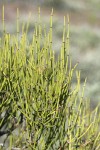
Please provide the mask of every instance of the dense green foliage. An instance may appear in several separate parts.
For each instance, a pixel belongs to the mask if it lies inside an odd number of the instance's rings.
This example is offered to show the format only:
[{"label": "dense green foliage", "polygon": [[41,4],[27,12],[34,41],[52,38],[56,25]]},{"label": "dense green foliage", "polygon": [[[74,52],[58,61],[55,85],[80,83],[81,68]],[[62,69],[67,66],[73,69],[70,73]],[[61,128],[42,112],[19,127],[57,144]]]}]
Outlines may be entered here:
[{"label": "dense green foliage", "polygon": [[53,51],[52,46],[53,41],[52,40],[52,18],[53,12],[51,13],[50,24],[50,29],[48,33],[41,23],[40,12],[39,10],[39,20],[36,24],[34,29],[32,41],[28,41],[28,29],[29,23],[25,26],[24,24],[22,28],[22,34],[20,38],[19,25],[19,14],[17,9],[17,35],[12,35],[6,32],[4,18],[4,9],[3,12],[3,34],[0,40],[0,136],[6,135],[4,141],[2,149],[7,149],[18,148],[22,149],[35,150],[82,150],[99,150],[100,146],[99,142],[100,140],[99,126],[100,124],[99,106],[93,111],[90,110],[90,106],[89,101],[84,98],[84,92],[85,82],[81,91],[80,82],[80,72],[76,71],[77,82],[76,86],[72,89],[72,78],[76,68],[77,64],[73,67],[71,63],[69,52],[69,18],[68,21],[67,32],[66,28],[65,17],[64,19],[63,38],[62,42],[61,51],[57,59],[55,59],[55,51]]}]

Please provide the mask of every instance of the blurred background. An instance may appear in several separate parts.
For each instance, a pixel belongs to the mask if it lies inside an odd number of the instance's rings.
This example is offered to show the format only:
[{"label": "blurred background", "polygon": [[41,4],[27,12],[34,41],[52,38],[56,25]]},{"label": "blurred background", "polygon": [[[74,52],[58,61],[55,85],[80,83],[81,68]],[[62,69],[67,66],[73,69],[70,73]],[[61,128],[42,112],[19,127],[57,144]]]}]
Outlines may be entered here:
[{"label": "blurred background", "polygon": [[63,17],[68,15],[69,13],[70,21],[70,49],[71,55],[73,62],[73,64],[76,64],[76,62],[79,62],[78,69],[82,70],[81,71],[81,83],[83,84],[86,77],[87,77],[87,82],[85,90],[85,96],[90,98],[91,102],[92,102],[93,106],[96,106],[99,101],[100,103],[100,0],[0,0],[0,37],[2,33],[2,7],[4,3],[5,9],[5,19],[7,32],[14,33],[16,32],[16,17],[17,7],[19,8],[20,16],[19,20],[20,24],[20,28],[24,21],[26,23],[29,17],[29,13],[31,12],[30,26],[29,31],[29,37],[31,40],[32,34],[32,32],[34,28],[34,23],[36,22],[38,15],[38,6],[42,7],[41,8],[41,13],[42,23],[49,27],[49,23],[50,19],[51,9],[54,8],[53,27],[53,41],[54,39],[53,47],[56,52],[59,52],[62,40],[63,22]]}]

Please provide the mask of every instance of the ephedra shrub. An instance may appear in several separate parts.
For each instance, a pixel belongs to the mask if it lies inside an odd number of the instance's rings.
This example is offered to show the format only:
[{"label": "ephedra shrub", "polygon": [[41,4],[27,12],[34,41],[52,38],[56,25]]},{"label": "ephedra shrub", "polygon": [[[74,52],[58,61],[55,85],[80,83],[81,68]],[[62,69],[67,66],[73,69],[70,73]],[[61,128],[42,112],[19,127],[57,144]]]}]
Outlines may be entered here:
[{"label": "ephedra shrub", "polygon": [[[41,150],[100,150],[100,138],[99,127],[100,123],[99,106],[92,111],[91,112],[89,102],[84,97],[84,92],[85,82],[82,91],[80,87],[80,72],[76,70],[77,64],[72,67],[69,52],[69,18],[68,21],[68,25],[66,26],[64,17],[63,39],[60,53],[55,60],[55,52],[52,47],[52,31],[53,33],[52,18],[53,12],[51,13],[50,24],[50,29],[48,33],[44,27],[43,28],[40,18],[40,10],[39,13],[39,22],[35,26],[33,33],[32,41],[28,41],[28,31],[23,27],[22,31],[22,35],[20,39],[19,32],[19,24],[17,19],[17,34],[13,34],[7,33],[5,28],[4,13],[4,6],[3,9],[3,34],[0,40],[0,137],[4,139],[1,145],[1,149],[10,149]],[[72,80],[74,71],[76,74],[76,86],[72,89]],[[17,9],[17,17],[19,19],[18,13]]]}]

